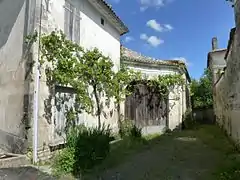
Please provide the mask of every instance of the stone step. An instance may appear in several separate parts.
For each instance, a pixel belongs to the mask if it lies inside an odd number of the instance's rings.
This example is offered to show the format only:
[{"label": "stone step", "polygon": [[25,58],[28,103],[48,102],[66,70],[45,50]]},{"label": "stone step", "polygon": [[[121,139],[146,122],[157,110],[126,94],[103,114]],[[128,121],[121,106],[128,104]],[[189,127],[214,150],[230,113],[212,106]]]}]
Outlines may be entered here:
[{"label": "stone step", "polygon": [[0,168],[5,168],[18,167],[25,166],[30,164],[30,162],[26,156],[25,155],[17,154],[7,153],[3,153],[5,154],[0,154]]}]

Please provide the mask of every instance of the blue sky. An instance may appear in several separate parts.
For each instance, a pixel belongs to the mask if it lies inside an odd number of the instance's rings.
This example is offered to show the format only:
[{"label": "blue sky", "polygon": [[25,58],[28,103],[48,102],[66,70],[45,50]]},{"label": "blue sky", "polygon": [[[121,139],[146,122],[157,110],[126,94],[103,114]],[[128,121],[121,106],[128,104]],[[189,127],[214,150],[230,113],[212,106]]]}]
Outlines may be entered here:
[{"label": "blue sky", "polygon": [[207,62],[207,54],[211,49],[211,39],[215,36],[218,38],[219,48],[226,48],[230,29],[234,26],[234,20],[233,9],[230,3],[223,0],[106,0],[110,3],[117,14],[129,28],[130,32],[122,37],[122,44],[127,47],[145,55],[161,59],[171,59],[178,58],[185,59],[187,62],[190,75],[194,78],[199,78],[202,74]]}]

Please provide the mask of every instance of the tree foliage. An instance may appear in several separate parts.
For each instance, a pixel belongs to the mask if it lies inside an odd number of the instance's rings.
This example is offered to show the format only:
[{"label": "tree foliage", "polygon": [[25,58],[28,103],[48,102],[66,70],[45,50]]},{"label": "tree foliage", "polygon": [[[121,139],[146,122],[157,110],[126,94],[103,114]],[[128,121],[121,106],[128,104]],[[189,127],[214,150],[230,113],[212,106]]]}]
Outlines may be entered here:
[{"label": "tree foliage", "polygon": [[182,74],[168,74],[164,75],[160,75],[158,76],[154,79],[149,82],[148,85],[152,88],[156,89],[157,92],[163,96],[164,96],[168,95],[169,91],[173,90],[174,87],[183,85],[184,81]]},{"label": "tree foliage", "polygon": [[[76,102],[77,106],[74,111],[71,111],[71,119],[74,119],[74,114],[83,111],[94,114],[98,117],[98,125],[101,126],[101,115],[104,115],[103,106],[109,106],[112,98],[118,105],[125,97],[125,96],[134,92],[134,83],[146,83],[149,88],[155,93],[157,93],[161,96],[166,96],[172,87],[183,83],[182,75],[160,75],[155,78],[149,80],[143,79],[141,73],[128,69],[126,66],[122,65],[118,71],[114,64],[110,58],[104,55],[96,48],[87,50],[75,43],[67,39],[62,31],[54,31],[49,34],[43,34],[40,38],[41,61],[41,65],[45,67],[48,84],[56,85],[69,86],[75,89],[76,93]],[[32,39],[37,39],[37,32],[32,36],[27,37],[28,42],[32,42]]]},{"label": "tree foliage", "polygon": [[205,69],[203,76],[198,80],[194,79],[192,80],[191,87],[191,94],[193,102],[193,108],[208,108],[212,107],[213,103],[213,99],[212,82],[212,74],[210,70],[209,69]]},{"label": "tree foliage", "polygon": [[129,84],[128,88],[130,92],[138,92],[139,84],[141,84],[147,86],[148,89],[151,94],[154,94],[159,96],[159,98],[166,98],[169,94],[170,91],[173,91],[173,89],[183,85],[184,81],[184,79],[182,76],[182,74],[168,74],[164,75],[159,75],[153,78],[149,79],[143,79],[145,78],[134,80]]},{"label": "tree foliage", "polygon": [[[104,105],[109,106],[111,99],[114,99],[116,104],[123,100],[124,94],[128,93],[126,86],[130,81],[139,77],[139,73],[130,70],[122,66],[118,72],[112,61],[109,57],[104,55],[96,48],[90,50],[86,50],[77,44],[67,39],[62,31],[54,31],[49,34],[45,34],[40,37],[41,46],[41,63],[46,69],[47,80],[52,84],[56,84],[64,86],[70,86],[76,90],[76,102],[79,107],[75,107],[76,114],[78,112],[85,111],[89,113],[92,113],[98,117],[98,125],[101,126],[101,117]],[[31,38],[26,38],[31,42]],[[37,38],[34,34],[33,38]]]}]

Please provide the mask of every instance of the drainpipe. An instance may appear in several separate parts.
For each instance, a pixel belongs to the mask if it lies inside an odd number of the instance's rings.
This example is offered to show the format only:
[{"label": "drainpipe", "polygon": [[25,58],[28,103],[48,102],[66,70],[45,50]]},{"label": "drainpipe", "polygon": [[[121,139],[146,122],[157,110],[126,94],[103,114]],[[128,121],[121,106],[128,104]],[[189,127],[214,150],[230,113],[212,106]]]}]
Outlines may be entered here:
[{"label": "drainpipe", "polygon": [[40,41],[41,31],[42,13],[42,4],[43,0],[41,0],[40,4],[39,25],[38,42],[38,57],[36,58],[35,75],[35,81],[34,85],[35,89],[34,94],[34,118],[33,127],[34,125],[33,134],[33,163],[37,163],[38,159],[37,153],[38,145],[38,117],[39,93],[39,87],[40,71],[40,67],[39,63],[40,57]]},{"label": "drainpipe", "polygon": [[184,90],[184,85],[182,85],[182,117],[180,118],[182,118],[181,122],[181,126],[180,129],[182,130],[183,116],[185,115],[184,108],[185,107],[184,102],[184,96],[185,90],[184,92],[185,88]]}]

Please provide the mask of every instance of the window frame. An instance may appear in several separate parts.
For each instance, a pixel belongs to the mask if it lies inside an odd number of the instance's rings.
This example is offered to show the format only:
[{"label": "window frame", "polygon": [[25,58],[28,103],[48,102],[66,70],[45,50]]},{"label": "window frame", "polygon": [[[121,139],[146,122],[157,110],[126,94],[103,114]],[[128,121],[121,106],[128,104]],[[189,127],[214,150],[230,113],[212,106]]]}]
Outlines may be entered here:
[{"label": "window frame", "polygon": [[[81,22],[81,16],[80,9],[73,5],[69,0],[65,0],[64,9],[64,32],[67,38],[70,40],[79,44],[80,42],[80,29],[81,25],[80,20]],[[78,26],[78,29],[75,27]],[[65,16],[68,15],[68,17]]]}]

